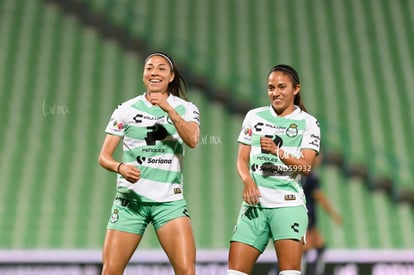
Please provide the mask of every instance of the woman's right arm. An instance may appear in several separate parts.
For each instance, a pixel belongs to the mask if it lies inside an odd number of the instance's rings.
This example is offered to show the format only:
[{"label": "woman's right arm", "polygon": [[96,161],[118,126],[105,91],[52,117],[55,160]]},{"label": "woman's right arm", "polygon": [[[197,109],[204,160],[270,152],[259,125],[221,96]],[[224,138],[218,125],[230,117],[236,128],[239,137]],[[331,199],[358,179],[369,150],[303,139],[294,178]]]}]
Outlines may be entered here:
[{"label": "woman's right arm", "polygon": [[121,137],[113,135],[107,134],[103,143],[100,154],[99,153],[98,163],[104,168],[108,170],[113,172],[117,172],[118,166],[121,163],[113,159],[113,154],[115,150],[121,139]]},{"label": "woman's right arm", "polygon": [[107,134],[104,141],[99,155],[98,162],[102,167],[110,171],[115,172],[120,174],[127,180],[132,183],[137,182],[140,176],[140,171],[135,167],[130,165],[124,164],[118,161],[113,158],[113,154],[117,146],[122,138],[118,136]]},{"label": "woman's right arm", "polygon": [[258,203],[261,196],[260,192],[256,184],[250,174],[249,166],[249,162],[251,146],[239,143],[239,148],[237,162],[237,170],[240,177],[244,185],[243,194],[243,200],[249,204],[254,205]]}]

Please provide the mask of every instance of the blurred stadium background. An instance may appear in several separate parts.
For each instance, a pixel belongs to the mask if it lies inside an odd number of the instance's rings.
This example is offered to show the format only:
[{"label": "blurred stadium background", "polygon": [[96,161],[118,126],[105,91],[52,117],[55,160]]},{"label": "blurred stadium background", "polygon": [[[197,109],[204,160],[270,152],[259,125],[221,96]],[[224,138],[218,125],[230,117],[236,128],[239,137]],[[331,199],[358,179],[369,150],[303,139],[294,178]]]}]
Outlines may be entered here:
[{"label": "blurred stadium background", "polygon": [[[414,146],[414,92],[414,1],[406,0],[288,0],[135,0],[0,0],[0,116],[3,126],[0,139],[0,271],[29,274],[29,269],[14,269],[26,262],[45,262],[62,252],[67,254],[50,262],[66,262],[69,254],[75,264],[98,261],[115,187],[115,176],[98,166],[97,159],[106,125],[113,110],[118,104],[143,92],[142,75],[143,58],[155,49],[169,52],[181,68],[188,85],[188,98],[199,106],[202,118],[201,142],[197,150],[186,150],[185,191],[191,214],[198,248],[205,264],[225,262],[228,243],[240,205],[242,188],[235,170],[237,139],[243,117],[248,109],[267,104],[266,75],[273,64],[286,63],[296,67],[301,77],[303,98],[308,110],[320,119],[324,162],[319,169],[323,189],[345,220],[341,227],[335,225],[324,212],[320,210],[320,228],[326,238],[332,261],[340,261],[340,255],[354,255],[349,260],[343,259],[343,265],[358,262],[359,256],[380,255],[385,263],[395,255],[401,255],[402,262],[414,265]],[[151,226],[147,231],[139,249],[151,253],[163,254]],[[333,270],[336,274],[372,274],[359,272]],[[95,270],[80,269],[75,274],[94,274]],[[275,260],[270,250],[269,262]]]}]

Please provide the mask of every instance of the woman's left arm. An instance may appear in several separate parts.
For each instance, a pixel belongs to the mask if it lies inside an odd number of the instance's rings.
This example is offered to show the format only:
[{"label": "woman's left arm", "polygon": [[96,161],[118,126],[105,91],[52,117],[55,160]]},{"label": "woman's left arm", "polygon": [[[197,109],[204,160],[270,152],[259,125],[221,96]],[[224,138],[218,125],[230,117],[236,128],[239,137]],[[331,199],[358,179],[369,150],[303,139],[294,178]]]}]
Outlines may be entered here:
[{"label": "woman's left arm", "polygon": [[187,121],[176,112],[175,109],[171,108],[172,109],[168,110],[168,114],[174,125],[178,133],[183,140],[190,148],[194,148],[198,145],[200,132],[200,128],[198,124],[196,122],[192,121]]},{"label": "woman's left arm", "polygon": [[192,121],[186,121],[183,117],[179,115],[173,107],[168,103],[166,98],[160,93],[151,93],[151,103],[158,106],[168,114],[174,125],[178,133],[185,143],[191,148],[197,147],[199,140],[200,130],[199,126],[196,122]]},{"label": "woman's left arm", "polygon": [[302,149],[301,152],[301,156],[299,157],[291,155],[287,153],[282,149],[278,148],[271,153],[273,154],[280,157],[278,158],[293,171],[295,171],[301,174],[306,176],[311,172],[315,159],[317,152],[311,149]]},{"label": "woman's left arm", "polygon": [[288,169],[306,176],[310,173],[317,153],[315,150],[309,149],[302,149],[300,157],[289,154],[282,149],[277,146],[271,138],[263,137],[260,140],[262,150],[269,152],[274,155],[279,157],[279,158],[284,164],[288,166]]}]

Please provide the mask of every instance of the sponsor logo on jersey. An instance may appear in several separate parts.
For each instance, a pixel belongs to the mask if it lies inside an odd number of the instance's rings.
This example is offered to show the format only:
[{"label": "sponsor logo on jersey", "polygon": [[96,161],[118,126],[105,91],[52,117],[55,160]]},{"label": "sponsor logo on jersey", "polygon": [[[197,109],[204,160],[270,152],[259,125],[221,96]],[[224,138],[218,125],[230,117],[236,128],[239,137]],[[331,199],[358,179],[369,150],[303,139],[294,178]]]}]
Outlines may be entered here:
[{"label": "sponsor logo on jersey", "polygon": [[262,130],[262,126],[265,124],[261,122],[256,123],[253,127],[257,132],[261,132]]},{"label": "sponsor logo on jersey", "polygon": [[289,195],[285,195],[284,198],[285,201],[289,201],[296,200],[296,196],[293,194],[287,194]]},{"label": "sponsor logo on jersey", "polygon": [[143,147],[142,152],[146,152],[159,153],[164,153],[165,151],[165,149],[161,148],[144,148]]},{"label": "sponsor logo on jersey", "polygon": [[200,116],[199,112],[195,111],[193,111],[193,116],[194,114],[193,119],[196,120],[199,124],[200,122]]},{"label": "sponsor logo on jersey", "polygon": [[137,115],[133,117],[133,119],[135,122],[136,123],[142,123],[142,121],[143,115],[141,114],[137,114]]},{"label": "sponsor logo on jersey", "polygon": [[165,119],[165,115],[159,116],[154,116],[146,115],[139,113],[137,113],[133,118],[134,122],[139,124],[143,122],[143,120],[156,121],[161,121]]},{"label": "sponsor logo on jersey", "polygon": [[138,156],[137,155],[136,160],[138,163],[139,164],[141,165],[145,162],[146,158],[144,157]]},{"label": "sponsor logo on jersey", "polygon": [[172,159],[158,158],[153,158],[149,157],[149,158],[138,156],[136,158],[137,163],[141,165],[146,162],[146,163],[151,164],[170,164],[172,163]]},{"label": "sponsor logo on jersey", "polygon": [[148,158],[147,162],[150,164],[171,164],[172,162],[172,160],[171,159],[155,158]]},{"label": "sponsor logo on jersey", "polygon": [[256,164],[252,164],[251,166],[251,170],[254,172],[262,172],[263,175],[268,176],[278,176],[283,174],[286,170],[282,167],[279,165],[275,165],[271,163],[265,163],[261,165]]},{"label": "sponsor logo on jersey", "polygon": [[320,136],[319,136],[312,134],[311,133],[312,142],[311,140],[310,144],[315,146],[318,147],[319,147],[320,141]]},{"label": "sponsor logo on jersey", "polygon": [[257,160],[265,161],[270,162],[278,162],[278,158],[274,157],[270,157],[261,155],[259,156],[257,156]]}]

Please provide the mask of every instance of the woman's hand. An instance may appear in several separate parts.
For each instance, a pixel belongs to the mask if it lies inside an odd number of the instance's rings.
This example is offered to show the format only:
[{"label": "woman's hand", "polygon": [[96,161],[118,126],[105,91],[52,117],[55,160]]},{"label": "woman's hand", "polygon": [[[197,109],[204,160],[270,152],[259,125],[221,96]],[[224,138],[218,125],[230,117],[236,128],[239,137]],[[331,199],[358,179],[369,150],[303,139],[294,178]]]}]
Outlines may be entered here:
[{"label": "woman's hand", "polygon": [[239,149],[237,161],[237,170],[240,177],[244,185],[243,194],[243,200],[250,205],[255,205],[259,203],[259,199],[261,195],[260,191],[250,174],[248,163],[249,164],[251,145],[239,144]]},{"label": "woman's hand", "polygon": [[163,93],[157,92],[152,92],[148,94],[149,98],[149,100],[151,103],[152,104],[158,106],[167,113],[173,109],[171,105],[167,102],[167,97]]},{"label": "woman's hand", "polygon": [[250,205],[255,205],[259,203],[259,199],[261,196],[259,189],[252,179],[250,177],[250,180],[249,180],[244,183],[243,196],[243,200]]},{"label": "woman's hand", "polygon": [[185,121],[184,118],[179,115],[175,110],[168,102],[166,97],[161,93],[157,92],[153,92],[149,94],[149,99],[152,104],[160,107],[164,111],[166,112],[173,123],[178,133],[183,140],[185,144],[189,146],[190,148],[194,148],[198,145],[200,132],[199,125],[192,121]]},{"label": "woman's hand", "polygon": [[275,143],[272,138],[266,137],[261,137],[260,139],[260,143],[262,152],[266,152],[268,153],[275,152],[278,150],[278,146]]},{"label": "woman's hand", "polygon": [[140,170],[135,167],[131,165],[125,164],[121,164],[119,167],[118,171],[120,175],[121,175],[128,181],[132,183],[136,183],[140,178]]}]

